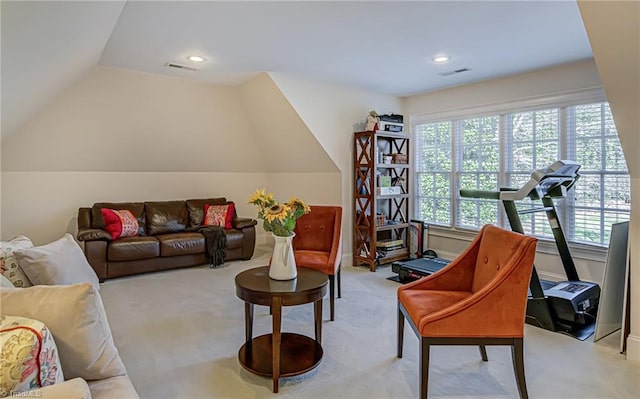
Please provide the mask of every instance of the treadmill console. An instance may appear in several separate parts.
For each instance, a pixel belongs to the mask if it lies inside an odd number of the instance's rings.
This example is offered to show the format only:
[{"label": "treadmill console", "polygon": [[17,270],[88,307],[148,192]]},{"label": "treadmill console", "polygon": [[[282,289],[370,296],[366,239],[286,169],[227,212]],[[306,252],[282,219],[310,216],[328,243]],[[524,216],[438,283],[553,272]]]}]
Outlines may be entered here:
[{"label": "treadmill console", "polygon": [[580,165],[573,161],[569,160],[558,160],[548,167],[536,170],[532,174],[528,182],[521,188],[515,191],[509,190],[500,192],[500,199],[514,201],[521,200],[527,197],[533,200],[538,200],[546,196],[553,197],[562,197],[566,196],[566,192],[573,186],[580,176],[578,172]]}]

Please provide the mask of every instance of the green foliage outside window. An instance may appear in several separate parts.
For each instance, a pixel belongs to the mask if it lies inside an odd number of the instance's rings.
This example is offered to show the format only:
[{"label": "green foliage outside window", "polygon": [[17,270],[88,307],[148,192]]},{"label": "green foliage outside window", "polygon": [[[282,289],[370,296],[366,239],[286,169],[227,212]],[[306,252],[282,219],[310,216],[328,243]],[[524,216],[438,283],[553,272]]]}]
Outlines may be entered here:
[{"label": "green foliage outside window", "polygon": [[[579,163],[581,177],[566,198],[555,201],[568,240],[604,246],[608,244],[612,223],[629,220],[630,210],[630,177],[608,103],[596,103],[575,106],[486,116],[417,125],[415,129],[416,139],[416,217],[430,224],[478,229],[486,223],[508,225],[499,201],[459,198],[459,188],[496,191],[501,187],[520,188],[527,182],[535,169],[545,168],[560,159],[571,159]],[[551,238],[552,232],[544,212],[520,215],[526,233]],[[540,202],[526,199],[517,203],[519,209],[540,207]]]}]

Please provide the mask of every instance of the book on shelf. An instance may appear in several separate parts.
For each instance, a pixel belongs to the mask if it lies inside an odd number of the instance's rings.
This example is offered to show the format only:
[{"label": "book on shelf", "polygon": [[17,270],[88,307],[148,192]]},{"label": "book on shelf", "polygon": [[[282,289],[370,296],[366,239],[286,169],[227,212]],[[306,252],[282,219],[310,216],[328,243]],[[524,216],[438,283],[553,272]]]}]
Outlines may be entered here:
[{"label": "book on shelf", "polygon": [[406,247],[401,247],[401,248],[393,250],[387,251],[382,251],[380,250],[376,252],[382,257],[389,257],[403,255],[407,255],[408,251]]},{"label": "book on shelf", "polygon": [[403,247],[402,243],[401,245],[391,246],[393,247],[378,247],[378,250],[388,253],[395,250],[403,248]]},{"label": "book on shelf", "polygon": [[404,241],[400,239],[394,240],[389,239],[391,240],[381,240],[376,243],[376,246],[380,248],[381,247],[385,247],[385,248],[389,247],[393,247],[399,245],[403,245]]},{"label": "book on shelf", "polygon": [[398,186],[393,186],[389,187],[377,187],[376,190],[377,195],[393,195],[402,194],[402,187]]}]

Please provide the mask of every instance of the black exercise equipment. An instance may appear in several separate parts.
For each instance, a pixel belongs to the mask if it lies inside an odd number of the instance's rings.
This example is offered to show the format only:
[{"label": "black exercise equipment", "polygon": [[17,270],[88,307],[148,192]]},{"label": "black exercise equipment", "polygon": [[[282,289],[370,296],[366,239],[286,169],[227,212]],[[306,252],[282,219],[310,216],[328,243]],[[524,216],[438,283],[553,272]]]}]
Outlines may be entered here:
[{"label": "black exercise equipment", "polygon": [[392,271],[398,274],[398,281],[401,283],[405,283],[410,282],[437,272],[451,262],[444,259],[438,258],[436,253],[432,250],[427,250],[422,255],[426,257],[409,260],[397,261],[392,263]]},{"label": "black exercise equipment", "polygon": [[[524,234],[519,214],[523,214],[544,211],[549,221],[568,281],[553,282],[541,281],[534,266],[530,282],[530,293],[527,306],[526,323],[552,331],[562,332],[582,340],[593,334],[600,293],[600,288],[597,284],[580,280],[554,206],[553,198],[565,197],[567,192],[581,176],[577,173],[581,166],[573,161],[561,160],[555,162],[547,168],[535,170],[530,179],[521,189],[500,188],[500,192],[464,189],[460,190],[460,197],[501,200],[512,230]],[[526,198],[542,201],[543,207],[518,211],[514,202]]]}]

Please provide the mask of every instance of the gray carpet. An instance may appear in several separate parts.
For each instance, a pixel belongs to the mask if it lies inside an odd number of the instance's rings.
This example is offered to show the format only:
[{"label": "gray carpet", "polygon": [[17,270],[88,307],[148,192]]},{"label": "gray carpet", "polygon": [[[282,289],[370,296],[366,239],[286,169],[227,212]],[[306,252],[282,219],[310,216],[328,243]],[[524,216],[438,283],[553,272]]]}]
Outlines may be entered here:
[{"label": "gray carpet", "polygon": [[[253,375],[242,368],[237,359],[237,353],[244,340],[244,303],[235,296],[234,275],[248,268],[265,265],[269,256],[269,248],[258,248],[253,260],[245,262],[230,262],[214,270],[205,266],[110,280],[102,285],[101,292],[115,341],[135,387],[142,398],[412,398],[418,397],[418,342],[410,328],[405,328],[404,358],[396,359],[396,291],[398,284],[386,279],[393,275],[388,265],[371,274],[366,267],[343,267],[342,299],[336,300],[336,320],[330,323],[328,298],[324,303],[323,345],[324,357],[320,365],[308,374],[281,380],[279,394],[271,393],[271,380]],[[637,398],[640,392],[640,368],[628,362],[617,351],[619,335],[615,334],[595,344],[592,337],[583,342],[526,325],[525,338],[525,368],[529,395],[533,398]],[[438,347],[432,349],[429,396],[452,398],[514,398],[518,396],[509,348],[488,347],[489,362],[482,362],[477,347]],[[283,308],[283,330],[313,336],[313,306],[309,305]],[[267,307],[257,307],[254,322],[254,336],[270,332],[271,321]]]}]

